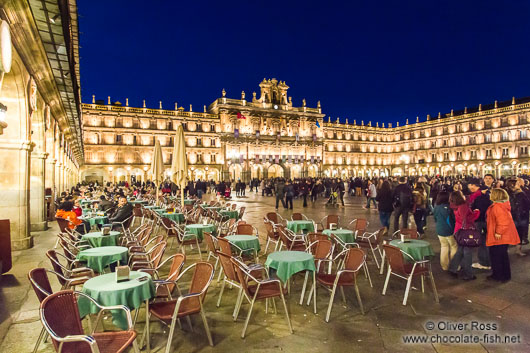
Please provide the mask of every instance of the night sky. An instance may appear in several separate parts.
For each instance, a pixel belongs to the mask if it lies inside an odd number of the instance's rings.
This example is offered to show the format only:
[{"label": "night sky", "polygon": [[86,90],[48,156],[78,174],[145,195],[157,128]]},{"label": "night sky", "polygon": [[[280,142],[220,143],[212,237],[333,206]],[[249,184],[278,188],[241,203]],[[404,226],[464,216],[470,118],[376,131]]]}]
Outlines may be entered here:
[{"label": "night sky", "polygon": [[175,101],[186,109],[193,103],[193,111],[200,111],[221,95],[224,87],[229,98],[240,98],[243,89],[250,98],[253,91],[259,92],[258,84],[265,77],[286,81],[295,106],[301,106],[303,97],[311,108],[321,101],[323,113],[334,118],[384,122],[425,120],[427,114],[434,115],[477,105],[530,95],[530,1],[524,1],[294,1],[94,1],[82,0],[78,2],[79,11],[82,100],[89,104],[93,93],[100,99],[124,102],[128,96],[130,106],[140,106],[145,98],[148,107],[157,108],[161,99],[164,108],[173,109]]}]

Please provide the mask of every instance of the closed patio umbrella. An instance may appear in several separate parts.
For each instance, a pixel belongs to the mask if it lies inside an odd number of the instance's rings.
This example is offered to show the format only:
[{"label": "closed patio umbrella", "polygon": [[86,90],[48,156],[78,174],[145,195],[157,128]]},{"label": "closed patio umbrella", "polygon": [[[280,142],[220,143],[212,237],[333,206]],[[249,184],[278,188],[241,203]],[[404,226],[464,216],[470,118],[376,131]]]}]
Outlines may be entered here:
[{"label": "closed patio umbrella", "polygon": [[160,184],[163,180],[164,169],[164,165],[162,152],[159,140],[156,140],[154,148],[153,157],[149,174],[152,182],[154,182],[156,186],[156,202],[158,205],[158,193],[159,195],[158,189]]},{"label": "closed patio umbrella", "polygon": [[186,184],[188,172],[188,168],[186,152],[186,147],[184,133],[182,125],[178,126],[176,134],[174,138],[174,147],[172,159],[171,172],[173,181],[180,187],[181,193],[181,205],[184,205],[184,189]]}]

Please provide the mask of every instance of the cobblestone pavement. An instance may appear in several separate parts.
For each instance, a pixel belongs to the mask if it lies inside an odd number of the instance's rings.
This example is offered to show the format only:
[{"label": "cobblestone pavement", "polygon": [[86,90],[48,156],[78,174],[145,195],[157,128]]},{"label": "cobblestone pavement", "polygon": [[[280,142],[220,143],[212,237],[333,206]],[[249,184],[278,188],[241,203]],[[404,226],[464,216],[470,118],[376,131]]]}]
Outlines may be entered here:
[{"label": "cobblestone pavement", "polygon": [[[249,305],[243,304],[238,322],[231,321],[231,315],[237,294],[236,290],[226,290],[220,308],[215,307],[220,287],[214,280],[207,295],[205,307],[215,346],[209,347],[200,317],[193,318],[193,332],[185,323],[182,330],[177,329],[173,341],[173,350],[180,352],[208,352],[212,351],[257,352],[380,352],[529,352],[530,324],[530,277],[529,268],[530,256],[521,259],[511,253],[512,280],[505,284],[486,282],[487,272],[477,271],[478,280],[466,282],[452,278],[442,271],[437,258],[433,260],[434,276],[440,296],[440,304],[435,303],[430,286],[426,283],[424,295],[419,282],[414,282],[407,306],[401,304],[406,282],[392,277],[386,296],[381,295],[384,279],[372,261],[369,266],[373,281],[373,287],[360,275],[360,291],[366,314],[361,315],[353,290],[346,289],[346,304],[337,294],[329,324],[324,321],[329,295],[322,287],[318,289],[317,315],[313,314],[310,307],[298,305],[303,279],[302,275],[297,275],[291,285],[291,293],[287,300],[295,334],[288,332],[283,312],[279,306],[277,314],[265,314],[264,303],[258,302],[255,306],[245,340],[239,337]],[[41,327],[38,317],[38,302],[27,280],[27,271],[38,266],[51,267],[45,257],[45,251],[53,246],[57,229],[54,224],[50,230],[36,234],[34,249],[14,252],[14,269],[3,277],[0,286],[0,352],[31,352]],[[369,220],[369,231],[379,228],[378,211],[361,209],[362,198],[347,197],[345,207],[326,206],[323,199],[302,209],[300,200],[295,200],[295,209],[318,221],[327,213],[339,214],[347,221],[360,216]],[[239,205],[246,206],[245,220],[259,228],[260,240],[264,249],[266,235],[262,220],[266,212],[274,211],[274,198],[250,193],[246,197],[236,199]],[[153,351],[163,352],[167,338],[167,330],[154,322],[152,329]],[[439,244],[434,232],[433,219],[429,216],[426,240],[432,244],[435,252],[439,254]],[[403,340],[407,335],[432,336],[433,343],[406,344]],[[514,341],[521,340],[519,344],[495,344],[482,342],[487,339],[491,342],[504,338],[508,334],[515,335]],[[473,323],[496,323],[497,330],[478,331]],[[455,345],[443,342],[467,339],[481,339],[481,343]],[[469,324],[460,330],[439,330],[458,323]],[[52,352],[50,342],[40,345],[39,352]],[[143,330],[144,317],[141,309],[137,329]],[[198,257],[190,253],[187,264],[194,262]],[[282,216],[289,217],[292,211],[280,209]],[[175,252],[174,248],[166,252],[166,256]],[[267,255],[261,255],[261,262],[265,261]],[[433,323],[436,330],[428,330]]]}]

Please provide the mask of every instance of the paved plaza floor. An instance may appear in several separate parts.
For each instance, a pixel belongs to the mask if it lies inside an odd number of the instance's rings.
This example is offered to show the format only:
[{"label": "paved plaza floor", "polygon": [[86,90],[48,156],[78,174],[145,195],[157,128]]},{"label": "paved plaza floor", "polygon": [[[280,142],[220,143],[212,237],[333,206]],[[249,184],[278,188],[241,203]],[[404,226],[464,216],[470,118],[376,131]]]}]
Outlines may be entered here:
[{"label": "paved plaza floor", "polygon": [[[329,293],[319,287],[316,316],[311,307],[298,305],[303,279],[301,275],[295,276],[287,302],[294,330],[293,334],[289,333],[282,308],[278,305],[278,313],[265,313],[264,302],[256,302],[245,340],[240,337],[249,304],[243,304],[238,322],[233,322],[231,316],[237,293],[236,289],[226,290],[220,308],[215,307],[221,286],[214,280],[207,294],[205,308],[215,346],[209,347],[200,317],[192,318],[193,332],[184,321],[183,328],[175,331],[172,348],[176,352],[351,352],[530,352],[530,256],[519,258],[510,251],[512,267],[512,280],[506,284],[492,283],[486,280],[488,272],[477,271],[477,280],[466,282],[455,279],[442,271],[438,261],[439,244],[434,232],[434,220],[429,216],[426,240],[431,243],[437,256],[433,261],[434,275],[441,302],[436,304],[428,282],[423,295],[419,281],[414,282],[407,306],[401,305],[406,282],[393,276],[385,297],[381,295],[384,279],[373,262],[368,263],[374,285],[372,289],[364,276],[359,276],[361,296],[366,313],[361,315],[353,289],[346,289],[346,304],[337,294],[329,323],[324,322]],[[28,270],[40,266],[51,268],[44,251],[53,247],[57,228],[54,223],[50,230],[35,234],[35,248],[14,252],[14,268],[0,281],[0,352],[31,352],[41,328],[38,318],[38,301],[27,279]],[[367,218],[370,223],[368,229],[374,231],[379,228],[378,211],[362,209],[363,199],[356,197],[346,197],[346,207],[327,207],[322,199],[302,209],[301,200],[295,200],[295,210],[317,221],[329,213],[338,214],[347,221],[358,217]],[[235,198],[240,206],[246,206],[245,220],[258,228],[263,250],[265,246],[266,234],[262,219],[267,212],[274,211],[274,198],[248,192],[245,198]],[[163,352],[169,331],[156,323],[152,323],[152,352]],[[506,335],[514,335],[513,340],[522,343],[508,344],[503,343],[447,344],[445,340],[464,340],[472,336],[476,339],[504,340]],[[437,343],[405,344],[403,338],[411,335],[427,338]],[[497,328],[488,331],[476,329],[475,324],[494,323]],[[49,342],[40,345],[39,352],[53,352],[53,346]],[[450,325],[467,324],[462,330],[440,330]],[[142,309],[137,326],[138,331],[143,331],[144,314]],[[197,260],[198,256],[192,252],[188,255],[187,266]],[[292,211],[280,209],[278,213],[288,218]],[[174,248],[166,252],[166,256],[176,252]],[[261,262],[265,261],[267,255],[261,255]],[[53,279],[54,289],[59,287]],[[429,330],[431,323],[436,330]]]}]

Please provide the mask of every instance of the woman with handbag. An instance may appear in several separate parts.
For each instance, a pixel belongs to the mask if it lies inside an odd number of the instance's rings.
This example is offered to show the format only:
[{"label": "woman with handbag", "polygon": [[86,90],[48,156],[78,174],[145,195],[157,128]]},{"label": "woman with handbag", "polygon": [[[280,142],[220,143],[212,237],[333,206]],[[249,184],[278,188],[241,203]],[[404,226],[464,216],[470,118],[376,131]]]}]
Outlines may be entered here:
[{"label": "woman with handbag", "polygon": [[472,258],[473,248],[458,238],[459,231],[464,230],[469,228],[473,228],[475,220],[479,217],[480,211],[476,209],[472,211],[469,205],[461,191],[453,191],[449,196],[450,206],[453,210],[455,217],[455,229],[454,227],[455,239],[459,245],[456,253],[449,264],[449,273],[456,277],[458,276],[457,270],[459,266],[461,267],[460,274],[461,272],[460,278],[464,280],[473,280],[477,278],[473,275],[472,262]]},{"label": "woman with handbag", "polygon": [[508,254],[508,245],[519,245],[520,239],[516,227],[511,214],[511,208],[508,193],[502,189],[492,189],[490,198],[493,203],[488,209],[486,214],[487,226],[486,246],[488,246],[490,255],[492,274],[486,278],[490,280],[505,282],[511,280],[511,272]]}]

